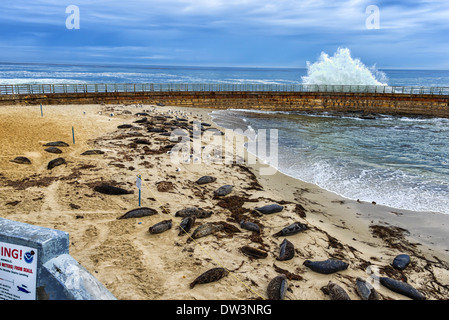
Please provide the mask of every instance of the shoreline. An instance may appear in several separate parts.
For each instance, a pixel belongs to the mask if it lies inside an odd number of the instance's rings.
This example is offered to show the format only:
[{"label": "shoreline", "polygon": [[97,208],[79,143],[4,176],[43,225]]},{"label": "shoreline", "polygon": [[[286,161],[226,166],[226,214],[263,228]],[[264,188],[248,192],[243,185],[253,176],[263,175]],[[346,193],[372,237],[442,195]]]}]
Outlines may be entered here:
[{"label": "shoreline", "polygon": [[[449,254],[444,248],[444,237],[429,225],[423,226],[423,214],[414,215],[401,210],[349,200],[310,184],[278,172],[272,176],[258,175],[261,164],[228,165],[216,164],[206,165],[184,164],[174,165],[160,145],[167,143],[166,137],[146,132],[136,124],[136,113],[146,109],[155,109],[151,117],[164,114],[169,110],[198,113],[208,122],[210,109],[199,109],[190,107],[118,105],[94,106],[47,106],[44,118],[33,118],[30,112],[38,112],[35,106],[0,108],[0,119],[11,121],[5,129],[15,140],[3,138],[0,148],[2,152],[1,167],[5,174],[0,176],[0,202],[4,205],[0,212],[2,217],[70,232],[71,255],[102,282],[118,299],[129,300],[254,299],[265,298],[267,282],[280,273],[288,274],[289,284],[287,299],[321,300],[330,298],[320,290],[331,280],[340,284],[353,299],[359,299],[353,283],[356,277],[369,278],[369,267],[378,267],[380,274],[403,279],[424,292],[429,299],[445,299],[448,295],[449,271]],[[195,227],[210,220],[228,226],[228,231],[208,236],[190,244],[178,234],[177,225],[181,220],[173,214],[186,206],[197,206],[215,212],[209,219],[197,219]],[[42,141],[71,140],[67,132],[75,122],[78,143],[63,151],[68,163],[49,172],[44,167],[51,156],[42,152]],[[273,238],[272,233],[295,221],[306,223],[310,229],[302,233],[287,237],[295,246],[295,259],[287,261],[276,261],[282,239]],[[333,275],[321,275],[307,269],[303,264],[306,259],[323,260],[330,257],[346,260],[350,265],[349,269]],[[137,174],[142,174],[144,184],[143,205],[158,210],[158,215],[140,218],[118,220],[125,212],[138,207],[134,181]],[[236,276],[190,289],[189,285],[200,273],[218,264],[234,271]],[[110,182],[134,190],[134,194],[116,197],[101,195],[91,189],[100,182]],[[216,187],[229,183],[235,185],[232,194],[243,202],[236,208],[211,196]],[[239,228],[236,219],[241,214],[264,225],[260,237],[243,230],[237,231],[227,225]],[[253,208],[274,202],[283,203],[284,211],[268,216],[254,216]],[[412,256],[412,264],[400,273],[390,266],[392,259],[401,252]],[[158,235],[150,235],[147,228],[169,217],[173,220],[173,229]],[[239,249],[246,245],[262,249],[269,254],[265,259],[247,258]],[[8,162],[13,155],[28,155],[34,164],[26,167]],[[409,299],[381,286],[377,288],[383,299]],[[203,187],[194,184],[202,175],[214,175],[218,180]],[[79,154],[89,149],[102,149],[106,154],[86,157]],[[116,129],[121,124],[132,124],[136,129]],[[445,217],[437,216],[434,228],[446,221]],[[136,139],[146,139],[150,144],[135,144]],[[14,125],[14,112],[20,117]],[[426,232],[436,234],[428,239]],[[411,222],[408,228],[402,226]]]}]

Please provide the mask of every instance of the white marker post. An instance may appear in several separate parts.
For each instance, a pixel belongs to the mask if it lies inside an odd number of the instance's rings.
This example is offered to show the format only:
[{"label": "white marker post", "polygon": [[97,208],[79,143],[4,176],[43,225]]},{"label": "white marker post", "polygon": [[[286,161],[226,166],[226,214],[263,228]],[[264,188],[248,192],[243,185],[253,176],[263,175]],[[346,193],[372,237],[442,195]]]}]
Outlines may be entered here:
[{"label": "white marker post", "polygon": [[139,190],[139,208],[141,205],[141,192],[142,180],[140,175],[138,175],[136,179],[136,185]]}]

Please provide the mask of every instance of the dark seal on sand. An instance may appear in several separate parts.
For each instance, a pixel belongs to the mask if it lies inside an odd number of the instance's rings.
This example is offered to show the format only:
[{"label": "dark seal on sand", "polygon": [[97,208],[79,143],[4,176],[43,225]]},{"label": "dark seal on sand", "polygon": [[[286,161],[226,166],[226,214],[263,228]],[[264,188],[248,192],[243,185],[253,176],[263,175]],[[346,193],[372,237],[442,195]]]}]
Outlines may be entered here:
[{"label": "dark seal on sand", "polygon": [[403,295],[415,300],[426,300],[426,298],[423,294],[407,283],[390,278],[386,277],[379,277],[380,284],[395,292]]},{"label": "dark seal on sand", "polygon": [[47,168],[49,170],[53,169],[54,167],[59,166],[66,163],[65,159],[63,158],[58,158],[53,160],[52,160],[48,163]]},{"label": "dark seal on sand", "polygon": [[327,259],[329,260],[321,261],[313,261],[307,260],[303,263],[305,266],[318,273],[325,274],[329,274],[348,269],[349,264],[345,262],[337,259]]},{"label": "dark seal on sand", "polygon": [[177,217],[185,217],[194,216],[197,218],[207,218],[211,216],[213,212],[211,211],[207,211],[201,208],[193,207],[189,207],[191,208],[185,208],[176,212],[175,215]]},{"label": "dark seal on sand", "polygon": [[133,191],[129,191],[122,188],[116,187],[109,185],[104,184],[99,186],[94,187],[94,190],[100,193],[101,193],[109,195],[118,195],[133,194]]},{"label": "dark seal on sand", "polygon": [[362,278],[358,277],[356,280],[356,290],[358,294],[361,298],[363,300],[380,300],[379,294],[377,292],[373,286]]},{"label": "dark seal on sand", "polygon": [[268,255],[268,253],[262,250],[248,246],[243,246],[245,247],[241,247],[240,250],[243,254],[251,258],[260,259],[266,258]]},{"label": "dark seal on sand", "polygon": [[276,258],[276,260],[283,261],[289,260],[293,258],[294,256],[294,246],[291,242],[286,239],[284,239],[280,246],[280,252],[279,257]]},{"label": "dark seal on sand", "polygon": [[154,234],[156,234],[164,232],[172,228],[172,221],[171,219],[169,220],[165,220],[158,223],[149,228],[149,233]]},{"label": "dark seal on sand", "polygon": [[410,256],[406,254],[400,254],[395,257],[392,263],[392,266],[397,269],[400,270],[402,270],[406,268],[409,264],[411,260],[410,261]]},{"label": "dark seal on sand", "polygon": [[149,216],[157,214],[157,211],[153,209],[145,207],[141,207],[141,208],[134,209],[129,211],[122,216],[116,219],[140,218],[141,217]]},{"label": "dark seal on sand", "polygon": [[216,181],[216,178],[211,176],[204,176],[200,178],[196,181],[196,184],[201,185],[214,182]]},{"label": "dark seal on sand", "polygon": [[256,223],[249,221],[241,220],[240,223],[240,227],[244,229],[258,233],[260,233],[260,227]]},{"label": "dark seal on sand", "polygon": [[[208,235],[216,233],[216,232],[224,230],[224,226],[221,224],[213,223],[209,222],[201,225],[193,231],[192,235],[191,236],[192,239],[196,239],[207,236]],[[187,240],[190,242],[190,239]]]},{"label": "dark seal on sand", "polygon": [[188,233],[190,231],[196,220],[196,217],[194,216],[187,216],[189,217],[185,217],[181,222],[179,226],[179,230],[180,230],[178,235],[181,236]]},{"label": "dark seal on sand", "polygon": [[284,207],[280,205],[276,204],[272,204],[268,205],[254,209],[264,214],[269,214],[276,213],[282,211]]},{"label": "dark seal on sand", "polygon": [[231,193],[233,189],[233,186],[231,185],[224,185],[219,188],[214,192],[214,196],[218,197],[219,196],[225,196]]},{"label": "dark seal on sand", "polygon": [[348,294],[342,287],[335,283],[331,281],[326,286],[322,288],[322,291],[330,296],[331,300],[351,300]]},{"label": "dark seal on sand", "polygon": [[84,152],[80,155],[98,155],[103,154],[106,152],[99,150],[88,150]]},{"label": "dark seal on sand", "polygon": [[274,237],[285,236],[293,235],[306,230],[308,229],[307,225],[303,224],[299,222],[296,222],[284,228],[278,232],[273,235]]},{"label": "dark seal on sand", "polygon": [[219,280],[228,275],[230,273],[225,268],[217,267],[219,268],[214,268],[209,270],[205,272],[199,276],[190,284],[190,288],[194,288],[196,284],[204,284],[214,282]]},{"label": "dark seal on sand", "polygon": [[31,164],[31,162],[28,158],[24,157],[17,157],[14,159],[9,161],[20,164]]},{"label": "dark seal on sand", "polygon": [[62,150],[56,147],[49,147],[45,149],[43,149],[47,152],[51,153],[58,154],[62,153]]},{"label": "dark seal on sand", "polygon": [[269,300],[283,300],[285,296],[287,289],[287,280],[286,276],[282,274],[282,275],[277,276],[270,281],[267,288],[267,296]]},{"label": "dark seal on sand", "polygon": [[44,146],[53,147],[67,147],[70,145],[62,141],[57,141],[55,142],[51,142],[44,144]]}]

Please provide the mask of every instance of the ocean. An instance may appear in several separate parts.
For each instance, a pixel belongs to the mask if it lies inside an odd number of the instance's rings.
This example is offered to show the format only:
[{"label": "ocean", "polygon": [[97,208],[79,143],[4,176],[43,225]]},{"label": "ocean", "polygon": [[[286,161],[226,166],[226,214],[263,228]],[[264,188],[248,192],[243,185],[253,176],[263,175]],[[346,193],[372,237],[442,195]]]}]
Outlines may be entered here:
[{"label": "ocean", "polygon": [[[294,177],[312,183],[350,199],[367,201],[402,209],[418,211],[449,213],[449,119],[433,118],[380,116],[375,119],[361,119],[357,117],[291,112],[269,112],[230,109],[212,112],[212,117],[217,124],[227,128],[247,130],[277,129],[279,137],[277,170]],[[17,84],[40,83],[50,84],[71,83],[240,83],[263,84],[302,84],[306,79],[317,79],[323,83],[331,82],[331,72],[328,66],[317,62],[314,68],[247,68],[213,67],[145,66],[14,64],[0,63],[0,84]],[[372,77],[392,86],[422,86],[449,87],[449,70],[378,70],[370,69]],[[350,82],[359,78],[355,66],[352,74],[342,81]]]}]

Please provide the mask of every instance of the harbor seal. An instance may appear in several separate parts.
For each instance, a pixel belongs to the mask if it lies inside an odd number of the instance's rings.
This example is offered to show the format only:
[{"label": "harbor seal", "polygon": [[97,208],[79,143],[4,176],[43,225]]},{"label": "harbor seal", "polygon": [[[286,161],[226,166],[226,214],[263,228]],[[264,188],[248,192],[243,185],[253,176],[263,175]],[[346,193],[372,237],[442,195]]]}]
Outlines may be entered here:
[{"label": "harbor seal", "polygon": [[47,168],[49,170],[50,170],[54,168],[63,164],[66,164],[66,162],[64,158],[58,158],[53,160],[52,160],[48,163]]},{"label": "harbor seal", "polygon": [[280,252],[279,257],[276,258],[276,260],[280,261],[284,261],[292,259],[294,256],[295,251],[294,250],[294,246],[291,242],[286,239],[284,239],[280,246]]},{"label": "harbor seal", "polygon": [[405,282],[396,280],[388,277],[379,277],[380,284],[395,292],[403,295],[415,300],[426,300],[426,297],[412,286],[409,284]]},{"label": "harbor seal", "polygon": [[[224,230],[224,226],[222,224],[218,224],[209,222],[199,226],[199,227],[194,230],[191,236],[192,240],[193,239],[197,239],[217,232],[220,231]],[[191,239],[188,239],[189,242]]]},{"label": "harbor seal", "polygon": [[84,152],[80,155],[100,155],[105,153],[104,151],[98,150],[88,150]]},{"label": "harbor seal", "polygon": [[95,185],[94,190],[100,193],[110,195],[122,195],[131,194],[135,193],[133,191],[129,191],[122,188],[111,186],[112,185],[102,184],[104,185],[96,186]]},{"label": "harbor seal", "polygon": [[255,208],[255,210],[263,214],[269,214],[276,213],[282,211],[284,207],[278,204],[269,204],[271,205],[262,206],[264,207]]},{"label": "harbor seal", "polygon": [[140,208],[134,209],[129,211],[117,219],[139,218],[142,217],[154,215],[158,213],[157,211],[151,208],[143,207]]},{"label": "harbor seal", "polygon": [[172,221],[170,218],[169,220],[165,220],[158,223],[149,228],[149,233],[152,234],[158,234],[166,231],[172,228]]},{"label": "harbor seal", "polygon": [[215,177],[209,176],[204,176],[200,178],[196,181],[196,184],[201,185],[214,182],[217,180]]},{"label": "harbor seal", "polygon": [[330,296],[331,300],[351,300],[348,294],[342,287],[335,283],[331,281],[326,286],[322,288],[322,291]]},{"label": "harbor seal", "polygon": [[43,146],[52,147],[67,147],[70,145],[62,141],[56,141],[54,142],[49,142],[43,145]]},{"label": "harbor seal", "polygon": [[190,231],[196,220],[196,217],[194,216],[186,216],[181,222],[179,226],[179,230],[180,230],[178,235],[181,236],[188,233]]},{"label": "harbor seal", "polygon": [[194,216],[197,218],[207,218],[211,216],[213,212],[211,211],[207,211],[201,208],[193,207],[188,207],[190,208],[185,208],[178,211],[175,214],[176,217],[185,217]]},{"label": "harbor seal", "polygon": [[358,294],[361,298],[363,300],[380,300],[380,299],[379,295],[375,289],[371,284],[359,277],[356,280],[356,290]]},{"label": "harbor seal", "polygon": [[286,276],[284,274],[280,274],[282,275],[277,276],[270,281],[267,287],[267,296],[269,300],[283,300],[285,296],[287,289],[288,285]]},{"label": "harbor seal", "polygon": [[56,147],[49,147],[43,150],[50,153],[58,154],[61,154],[62,152],[62,150]]},{"label": "harbor seal", "polygon": [[213,282],[217,281],[221,279],[229,274],[229,271],[224,268],[220,267],[216,268],[214,268],[209,270],[205,272],[199,276],[191,283],[190,284],[190,288],[192,289],[198,284],[204,284]]},{"label": "harbor seal", "polygon": [[245,255],[251,258],[260,259],[266,258],[268,255],[268,253],[262,250],[248,246],[244,246],[240,248],[240,251]]},{"label": "harbor seal", "polygon": [[12,160],[9,161],[20,164],[31,164],[31,162],[28,158],[19,156]]},{"label": "harbor seal", "polygon": [[400,254],[395,257],[392,263],[392,266],[397,269],[400,270],[402,270],[406,268],[409,264],[411,260],[410,261],[410,256],[406,254]]},{"label": "harbor seal", "polygon": [[308,260],[304,261],[303,265],[318,273],[325,274],[329,274],[348,269],[349,264],[343,261],[336,259],[327,259],[329,260],[319,261],[312,261]]},{"label": "harbor seal", "polygon": [[233,186],[231,185],[226,185],[222,186],[216,190],[215,189],[214,196],[217,197],[225,196],[231,193],[233,189]]},{"label": "harbor seal", "polygon": [[241,220],[240,223],[240,227],[244,229],[258,233],[260,233],[260,229],[259,225],[253,222],[249,221]]},{"label": "harbor seal", "polygon": [[278,232],[273,235],[274,237],[285,236],[293,235],[306,230],[308,229],[307,225],[304,224],[300,222],[296,222],[284,228]]}]

